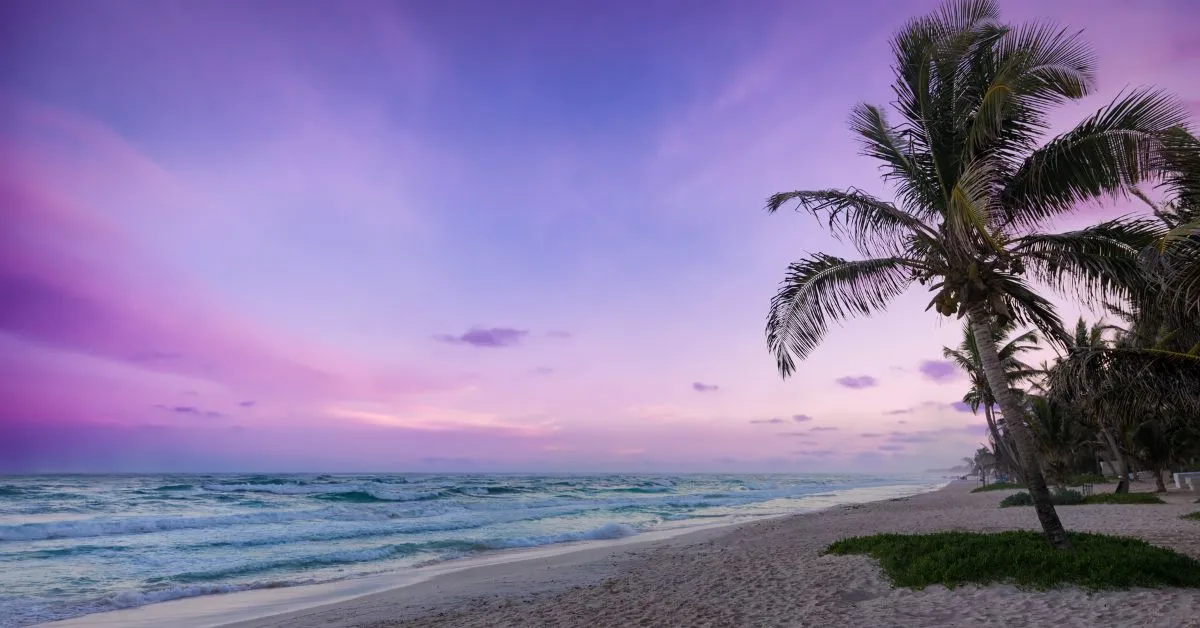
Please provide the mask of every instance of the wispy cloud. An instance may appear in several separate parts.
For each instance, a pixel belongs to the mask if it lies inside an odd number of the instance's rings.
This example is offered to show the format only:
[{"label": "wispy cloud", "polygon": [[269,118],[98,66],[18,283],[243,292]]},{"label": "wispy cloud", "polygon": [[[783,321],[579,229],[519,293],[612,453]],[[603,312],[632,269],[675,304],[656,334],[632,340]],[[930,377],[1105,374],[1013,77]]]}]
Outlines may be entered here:
[{"label": "wispy cloud", "polygon": [[927,443],[936,441],[934,434],[927,432],[908,433],[898,432],[893,432],[888,436],[888,440],[898,443]]},{"label": "wispy cloud", "polygon": [[800,423],[801,422],[808,422],[814,420],[811,416],[803,414],[796,414],[791,417],[792,421]]},{"label": "wispy cloud", "polygon": [[452,344],[463,344],[481,348],[497,348],[516,346],[529,334],[528,330],[500,327],[485,328],[481,327],[475,327],[460,335],[439,335],[434,338],[441,342]]},{"label": "wispy cloud", "polygon": [[892,443],[913,444],[921,444],[939,442],[946,440],[972,440],[982,435],[986,429],[986,425],[978,424],[954,426],[928,430],[920,430],[911,432],[893,431],[888,434],[886,439]]},{"label": "wispy cloud", "polygon": [[252,407],[256,405],[256,401],[252,400],[247,400],[239,403],[238,405],[242,407],[247,408]]},{"label": "wispy cloud", "polygon": [[876,449],[880,451],[895,452],[904,451],[906,447],[899,445],[879,445]]},{"label": "wispy cloud", "polygon": [[772,418],[766,419],[751,420],[750,423],[755,424],[783,424],[784,420],[781,418]]},{"label": "wispy cloud", "polygon": [[719,390],[719,386],[714,384],[707,384],[700,382],[694,382],[691,388],[697,392],[705,393],[706,392],[713,392]]},{"label": "wispy cloud", "polygon": [[859,434],[860,437],[869,438],[874,438],[881,437],[884,435],[881,433],[866,432]]},{"label": "wispy cloud", "polygon": [[970,407],[961,401],[956,401],[948,403],[937,401],[925,401],[913,407],[888,411],[883,415],[906,415],[915,413],[919,411],[936,411],[953,410],[959,412],[971,413]]},{"label": "wispy cloud", "polygon": [[182,414],[208,418],[221,418],[225,415],[219,412],[208,410],[204,410],[194,406],[174,406],[156,405],[155,407],[169,411],[178,414]]},{"label": "wispy cloud", "polygon": [[815,432],[836,431],[840,428],[831,426],[815,426],[811,428],[810,427],[810,431]]},{"label": "wispy cloud", "polygon": [[873,377],[866,374],[861,376],[845,376],[837,379],[836,382],[841,386],[852,389],[863,389],[876,386],[879,382]]},{"label": "wispy cloud", "polygon": [[809,457],[816,457],[821,458],[837,456],[839,452],[829,449],[819,449],[815,450],[811,449],[804,449],[802,450],[796,450],[792,452],[795,455]]}]

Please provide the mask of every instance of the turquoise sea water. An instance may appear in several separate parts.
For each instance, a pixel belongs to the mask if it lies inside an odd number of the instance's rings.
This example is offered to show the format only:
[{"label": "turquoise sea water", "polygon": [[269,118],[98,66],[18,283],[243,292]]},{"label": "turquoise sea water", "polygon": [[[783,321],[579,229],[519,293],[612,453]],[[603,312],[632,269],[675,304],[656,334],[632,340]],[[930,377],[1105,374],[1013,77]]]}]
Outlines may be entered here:
[{"label": "turquoise sea water", "polygon": [[943,482],[933,476],[877,477],[850,475],[605,475],[571,476],[380,474],[366,475],[296,475],[0,476],[0,626],[7,628],[180,598],[258,588],[323,582],[404,569],[492,550],[625,537],[649,530],[810,510],[931,490]]}]

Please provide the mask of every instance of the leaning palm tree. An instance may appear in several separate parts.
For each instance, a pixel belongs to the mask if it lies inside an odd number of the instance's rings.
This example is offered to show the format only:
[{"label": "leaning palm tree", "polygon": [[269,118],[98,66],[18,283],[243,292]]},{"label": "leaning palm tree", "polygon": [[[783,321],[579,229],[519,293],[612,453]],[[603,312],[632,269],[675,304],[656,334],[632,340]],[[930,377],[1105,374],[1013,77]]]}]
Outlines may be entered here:
[{"label": "leaning palm tree", "polygon": [[1012,320],[1037,327],[1048,340],[1060,341],[1067,335],[1053,305],[1032,287],[1029,278],[1097,297],[1122,288],[1117,278],[1136,264],[1136,252],[1148,242],[1145,225],[1136,220],[1116,220],[1069,233],[1043,234],[1040,227],[1049,219],[1072,210],[1080,202],[1121,192],[1157,170],[1165,132],[1184,123],[1184,112],[1170,97],[1150,89],[1126,93],[1064,134],[1041,144],[1050,110],[1057,104],[1083,97],[1093,89],[1092,54],[1077,36],[1051,24],[1001,24],[995,1],[963,0],[950,3],[934,14],[912,20],[893,38],[896,108],[901,123],[890,125],[882,108],[863,104],[854,109],[850,126],[863,143],[865,154],[880,160],[884,180],[895,187],[894,203],[853,188],[778,193],[768,199],[769,213],[793,202],[825,220],[836,237],[850,239],[867,258],[853,261],[818,252],[791,264],[767,316],[766,336],[781,375],[787,377],[817,347],[830,323],[877,312],[917,282],[936,293],[930,304],[942,315],[966,317],[978,344],[984,373],[1013,435],[1039,520],[1051,545],[1062,549],[1071,545],[1050,499],[1021,403],[1010,390],[995,345],[996,328]]},{"label": "leaning palm tree", "polygon": [[[994,411],[996,400],[988,383],[977,343],[969,325],[964,325],[962,339],[957,348],[943,347],[943,356],[953,362],[968,375],[970,386],[962,400],[975,414],[981,407],[997,454],[997,466],[1008,472],[1014,472],[1020,478],[1018,459],[1008,439],[1002,433]],[[1027,331],[1005,341],[1016,327],[1011,320],[1008,325],[996,328],[993,340],[997,347],[997,354],[1010,386],[1033,377],[1042,372],[1019,360],[1019,355],[1038,349],[1038,338],[1035,332]]]}]

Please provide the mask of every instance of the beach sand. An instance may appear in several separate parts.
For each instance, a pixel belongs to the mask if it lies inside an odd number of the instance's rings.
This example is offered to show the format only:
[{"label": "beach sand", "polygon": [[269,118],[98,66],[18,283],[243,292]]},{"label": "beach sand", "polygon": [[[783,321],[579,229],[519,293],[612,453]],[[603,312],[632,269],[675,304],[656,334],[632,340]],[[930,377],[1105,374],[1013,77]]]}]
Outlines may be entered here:
[{"label": "beach sand", "polygon": [[[1010,586],[967,586],[952,590],[937,586],[918,591],[891,588],[872,559],[860,556],[822,556],[824,548],[841,537],[887,532],[995,531],[1037,528],[1032,508],[997,509],[998,501],[1011,492],[970,493],[973,483],[957,482],[940,491],[896,500],[865,504],[711,530],[662,541],[591,550],[455,572],[415,585],[331,605],[230,625],[239,628],[531,627],[686,626],[692,627],[795,626],[929,627],[934,626],[1157,626],[1176,628],[1200,625],[1200,589],[1167,589],[1090,593],[1072,587],[1046,592],[1025,592]],[[1134,536],[1200,559],[1200,522],[1180,519],[1180,515],[1198,510],[1197,493],[1171,492],[1167,505],[1105,505],[1062,507],[1058,511],[1068,529]]]},{"label": "beach sand", "polygon": [[[839,538],[885,532],[996,531],[1038,528],[1032,508],[998,509],[998,502],[1012,491],[971,494],[972,482],[955,482],[942,490],[899,499],[837,507],[830,510],[707,529],[674,536],[654,532],[599,545],[544,548],[529,552],[499,552],[475,559],[447,562],[413,575],[354,580],[315,587],[257,591],[196,598],[83,617],[47,626],[116,628],[224,626],[228,628],[636,627],[641,626],[733,627],[821,627],[1074,626],[1200,627],[1200,589],[1166,589],[1089,593],[1073,587],[1046,592],[1024,592],[1010,586],[965,586],[951,591],[937,585],[921,591],[891,588],[873,559],[861,556],[823,556],[824,548]],[[1171,492],[1165,505],[1107,505],[1063,507],[1058,510],[1067,529],[1132,536],[1200,558],[1200,522],[1180,519],[1180,515],[1200,510],[1196,492]],[[1112,486],[1096,486],[1097,492],[1112,491]],[[1143,481],[1134,490],[1151,490]]]}]

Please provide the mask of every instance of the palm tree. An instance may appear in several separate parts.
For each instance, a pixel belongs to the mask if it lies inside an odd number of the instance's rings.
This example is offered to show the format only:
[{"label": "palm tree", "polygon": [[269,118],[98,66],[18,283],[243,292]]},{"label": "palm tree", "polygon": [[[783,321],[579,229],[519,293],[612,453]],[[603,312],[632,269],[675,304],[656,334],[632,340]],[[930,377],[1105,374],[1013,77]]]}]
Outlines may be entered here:
[{"label": "palm tree", "polygon": [[1061,486],[1065,486],[1068,477],[1075,468],[1079,457],[1080,446],[1084,444],[1079,423],[1071,414],[1068,408],[1059,402],[1040,395],[1028,395],[1027,399],[1030,405],[1029,419],[1043,464],[1054,481]]},{"label": "palm tree", "polygon": [[981,483],[986,485],[988,474],[995,470],[996,462],[995,455],[985,447],[980,447],[975,453],[973,457],[963,459],[970,469],[970,474],[975,474],[979,475]]},{"label": "palm tree", "polygon": [[1167,492],[1163,476],[1172,464],[1194,455],[1200,447],[1200,431],[1177,417],[1157,416],[1140,423],[1131,432],[1129,437],[1131,448],[1142,465],[1152,471],[1155,477],[1157,492]]},{"label": "palm tree", "polygon": [[[1122,421],[1112,422],[1110,435],[1119,436],[1122,445],[1144,466],[1159,473],[1168,465],[1187,463],[1200,453],[1200,396],[1194,392],[1200,389],[1200,354],[1134,346],[1119,342],[1112,345],[1086,348],[1074,351],[1059,362],[1049,373],[1048,386],[1051,396],[1065,404],[1087,405],[1096,416],[1123,417]],[[1117,454],[1123,472],[1125,467],[1123,454]]]},{"label": "palm tree", "polygon": [[[953,362],[969,375],[970,387],[962,400],[975,413],[982,407],[997,456],[999,467],[1020,477],[1018,460],[1009,440],[1002,433],[994,411],[996,400],[989,387],[976,341],[970,327],[965,325],[963,329],[963,337],[957,348],[943,347],[943,356]],[[994,342],[998,345],[997,354],[1005,373],[1006,380],[1011,385],[1034,376],[1040,372],[1020,360],[1018,355],[1038,349],[1038,337],[1034,331],[1026,331],[1004,342],[1016,327],[1011,321],[1008,325],[995,330]]]},{"label": "palm tree", "polygon": [[1135,189],[1135,193],[1149,204],[1157,221],[1154,242],[1143,250],[1137,272],[1121,280],[1132,281],[1125,303],[1107,304],[1109,312],[1125,322],[1122,326],[1109,327],[1117,332],[1112,343],[1076,343],[1071,356],[1055,368],[1051,390],[1060,399],[1092,410],[1118,467],[1122,479],[1117,492],[1127,489],[1124,455],[1119,450],[1117,437],[1142,465],[1158,472],[1157,484],[1162,488],[1161,471],[1169,464],[1182,464],[1194,455],[1194,435],[1200,431],[1200,375],[1200,164],[1200,140],[1181,128],[1168,133],[1159,188],[1165,190],[1166,200],[1157,203]]},{"label": "palm tree", "polygon": [[893,203],[854,188],[785,192],[771,196],[766,207],[772,213],[792,202],[826,220],[835,236],[852,241],[867,259],[849,260],[818,252],[791,264],[769,310],[765,334],[781,375],[787,377],[818,345],[830,323],[877,312],[915,283],[927,284],[935,295],[929,306],[946,316],[966,316],[977,343],[985,376],[1011,431],[1038,517],[1052,547],[1065,548],[1071,545],[1050,500],[1023,409],[1009,387],[995,344],[996,329],[1014,320],[1037,327],[1048,340],[1061,342],[1067,335],[1052,304],[1032,288],[1026,277],[1100,296],[1123,286],[1114,280],[1136,264],[1136,252],[1149,241],[1142,221],[1118,220],[1064,234],[1043,234],[1038,230],[1046,220],[1072,210],[1079,201],[1115,194],[1146,178],[1159,166],[1165,132],[1184,123],[1184,112],[1170,97],[1152,90],[1126,93],[1067,132],[1039,145],[1052,106],[1087,95],[1093,86],[1092,53],[1076,36],[1050,24],[1003,25],[993,0],[958,0],[906,24],[893,39],[897,125],[889,124],[882,108],[864,104],[855,108],[850,123],[868,155],[880,160],[884,179],[896,189]]},{"label": "palm tree", "polygon": [[[1120,437],[1125,434],[1127,426],[1121,419],[1125,414],[1105,411],[1104,406],[1092,395],[1079,391],[1068,398],[1060,394],[1054,395],[1054,391],[1044,388],[1044,391],[1051,395],[1055,401],[1075,408],[1080,419],[1099,433],[1101,442],[1109,452],[1112,468],[1118,479],[1116,493],[1129,492],[1129,467],[1126,461],[1125,454],[1119,443],[1124,441]],[[1104,348],[1109,345],[1103,334],[1114,327],[1099,322],[1089,326],[1081,316],[1077,321],[1074,333],[1067,344],[1065,357],[1061,354],[1059,364],[1073,356]],[[1044,371],[1049,374],[1052,368]]]}]

